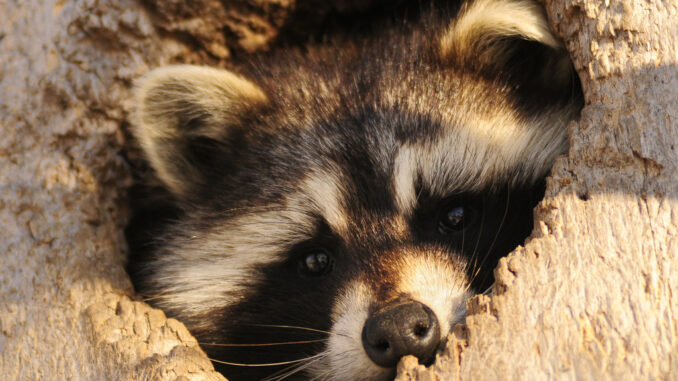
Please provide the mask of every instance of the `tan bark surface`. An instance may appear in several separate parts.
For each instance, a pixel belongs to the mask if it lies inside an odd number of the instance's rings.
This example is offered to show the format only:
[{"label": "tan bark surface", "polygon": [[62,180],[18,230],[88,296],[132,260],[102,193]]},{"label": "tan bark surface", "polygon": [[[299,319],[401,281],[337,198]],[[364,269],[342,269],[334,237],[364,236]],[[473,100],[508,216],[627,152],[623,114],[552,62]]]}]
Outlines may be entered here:
[{"label": "tan bark surface", "polygon": [[[125,194],[131,182],[130,168],[121,152],[128,145],[123,134],[131,80],[149,68],[175,61],[217,61],[222,58],[185,41],[185,36],[165,30],[158,14],[134,1],[83,0],[79,1],[0,1],[0,227],[0,380],[131,379],[222,379],[183,325],[142,303],[131,301],[132,288],[123,266],[127,248],[122,232],[128,217]],[[246,34],[250,19],[245,15],[230,25]],[[208,27],[196,21],[182,32],[200,35]],[[238,47],[238,39],[233,39],[232,46]],[[221,53],[229,49],[224,43]]]},{"label": "tan bark surface", "polygon": [[[366,2],[348,0],[331,2],[279,0],[222,1],[98,0],[29,0],[0,2],[0,380],[55,379],[222,379],[182,324],[132,298],[132,287],[123,269],[126,247],[122,232],[128,217],[126,191],[131,182],[130,158],[134,153],[125,129],[131,80],[150,68],[173,62],[224,64],[231,56],[268,47],[299,15],[363,9]],[[580,123],[573,125],[570,156],[557,163],[545,202],[537,209],[534,239],[500,263],[495,294],[472,301],[467,329],[459,328],[436,364],[427,371],[408,358],[401,363],[401,379],[552,379],[571,378],[596,379],[678,379],[678,85],[678,5],[674,2],[603,2],[582,0],[547,3],[552,22],[567,42],[584,83],[587,105]]]},{"label": "tan bark surface", "polygon": [[141,72],[166,49],[167,55],[186,53],[177,43],[162,40],[155,34],[148,16],[138,12],[139,6],[132,1],[34,1],[0,2],[0,270],[0,380],[153,379],[221,379],[184,326],[142,303],[131,301],[132,288],[123,267],[126,246],[122,231],[127,218],[124,193],[130,182],[129,168],[121,156],[124,138],[120,128],[124,118],[123,99],[127,98],[130,79]]}]

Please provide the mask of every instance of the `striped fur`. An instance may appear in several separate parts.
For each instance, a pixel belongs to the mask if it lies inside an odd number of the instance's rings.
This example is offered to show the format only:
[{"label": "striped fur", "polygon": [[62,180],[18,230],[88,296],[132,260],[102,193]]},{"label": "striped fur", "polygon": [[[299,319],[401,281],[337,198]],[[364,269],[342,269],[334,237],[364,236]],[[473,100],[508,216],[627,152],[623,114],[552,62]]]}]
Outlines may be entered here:
[{"label": "striped fur", "polygon": [[[466,299],[475,291],[483,291],[492,284],[492,271],[499,258],[522,242],[532,229],[532,209],[543,192],[543,181],[556,156],[567,152],[567,123],[576,118],[582,103],[580,87],[564,49],[550,31],[539,5],[525,0],[478,0],[464,5],[454,18],[446,12],[424,12],[421,21],[388,27],[360,41],[338,42],[279,52],[265,66],[258,61],[236,72],[193,66],[178,66],[154,70],[138,81],[134,133],[164,187],[161,207],[172,210],[161,217],[154,209],[139,212],[128,231],[133,252],[129,268],[139,294],[189,326],[212,359],[233,363],[282,363],[308,358],[294,366],[243,367],[214,364],[232,379],[258,379],[282,370],[292,379],[383,380],[393,377],[394,369],[377,365],[365,351],[362,334],[367,318],[403,299],[427,305],[439,323],[441,343],[454,324],[463,322]],[[304,344],[229,347],[210,344],[258,344],[309,341]],[[461,210],[462,225],[453,223]]]}]

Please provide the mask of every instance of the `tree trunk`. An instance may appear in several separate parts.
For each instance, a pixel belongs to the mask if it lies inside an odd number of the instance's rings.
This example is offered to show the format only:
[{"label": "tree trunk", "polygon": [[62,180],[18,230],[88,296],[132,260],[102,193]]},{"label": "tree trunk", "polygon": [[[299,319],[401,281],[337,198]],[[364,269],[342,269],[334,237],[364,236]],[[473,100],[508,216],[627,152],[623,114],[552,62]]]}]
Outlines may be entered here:
[{"label": "tree trunk", "polygon": [[[386,1],[200,0],[145,1],[123,0],[12,0],[0,4],[0,277],[0,380],[45,379],[222,379],[183,325],[141,302],[131,300],[133,290],[124,269],[126,245],[122,232],[129,216],[126,193],[139,160],[126,128],[132,79],[153,67],[175,62],[224,65],[233,57],[273,45],[281,32],[301,34],[324,14],[357,12]],[[587,103],[580,122],[572,125],[570,154],[556,163],[544,202],[537,209],[533,239],[500,262],[493,293],[470,301],[467,327],[458,327],[435,364],[427,370],[408,357],[400,365],[400,379],[440,379],[651,378],[678,379],[678,213],[678,3],[627,1],[606,4],[593,0],[574,0],[566,2],[549,1],[546,8],[555,29],[565,40],[582,79]]]}]

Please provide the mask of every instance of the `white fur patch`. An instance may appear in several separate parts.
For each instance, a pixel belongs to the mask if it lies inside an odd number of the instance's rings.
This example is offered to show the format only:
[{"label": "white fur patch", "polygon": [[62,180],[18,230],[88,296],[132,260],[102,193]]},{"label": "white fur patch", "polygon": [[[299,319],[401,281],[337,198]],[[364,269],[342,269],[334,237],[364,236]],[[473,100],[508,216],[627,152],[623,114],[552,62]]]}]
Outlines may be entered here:
[{"label": "white fur patch", "polygon": [[440,258],[430,254],[422,255],[405,255],[401,258],[400,273],[400,281],[397,287],[399,292],[407,294],[413,299],[427,305],[435,314],[440,324],[441,338],[447,336],[452,326],[462,320],[466,314],[466,301],[472,294],[469,289],[470,285],[467,280],[466,274],[463,268],[446,258]]},{"label": "white fur patch", "polygon": [[313,207],[327,222],[334,231],[338,233],[345,233],[348,224],[343,202],[343,197],[345,189],[339,176],[340,170],[336,168],[331,171],[324,170],[318,170],[312,173],[303,181],[299,191],[304,193],[308,198],[306,201],[311,203]]},{"label": "white fur patch", "polygon": [[416,206],[417,198],[415,187],[415,182],[417,174],[416,159],[411,150],[407,147],[401,147],[397,153],[394,161],[393,184],[395,199],[398,209],[402,215],[410,215]]},{"label": "white fur patch", "polygon": [[308,372],[312,378],[327,375],[325,379],[335,381],[345,381],[378,380],[388,376],[392,370],[377,366],[365,353],[362,343],[362,334],[363,326],[368,316],[368,309],[373,301],[372,292],[366,285],[359,281],[355,281],[347,286],[342,294],[336,302],[333,309],[332,318],[333,324],[327,346],[327,357],[310,368]]},{"label": "white fur patch", "polygon": [[468,117],[452,122],[440,139],[423,143],[416,143],[409,146],[410,157],[414,158],[416,170],[422,177],[423,186],[437,196],[444,197],[459,191],[477,191],[508,182],[510,186],[533,183],[548,171],[556,156],[564,153],[567,136],[566,125],[574,115],[565,115],[561,112],[547,113],[530,120],[523,120],[507,109],[502,112],[496,111],[486,116]]}]

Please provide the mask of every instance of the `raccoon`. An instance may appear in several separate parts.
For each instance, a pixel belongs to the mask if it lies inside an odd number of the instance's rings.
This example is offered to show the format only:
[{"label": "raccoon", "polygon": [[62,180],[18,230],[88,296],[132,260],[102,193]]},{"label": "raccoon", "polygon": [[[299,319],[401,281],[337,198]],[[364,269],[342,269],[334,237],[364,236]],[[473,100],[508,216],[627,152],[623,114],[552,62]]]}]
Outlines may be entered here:
[{"label": "raccoon", "polygon": [[144,239],[130,240],[133,254],[128,267],[139,295],[186,324],[213,361],[217,369],[231,379],[392,380],[399,358],[411,354],[428,366],[453,326],[465,319],[465,302],[473,293],[488,290],[497,260],[523,242],[532,230],[532,209],[543,195],[544,180],[556,156],[568,150],[566,125],[576,118],[582,105],[581,88],[565,49],[549,30],[542,8],[528,0],[474,0],[454,13],[429,11],[417,21],[386,27],[357,41],[339,41],[283,51],[265,61],[257,60],[237,71],[186,65],[165,67],[148,72],[137,84],[134,133],[154,172],[169,195],[170,210],[153,229],[142,223],[131,224],[130,232],[151,231]]}]

